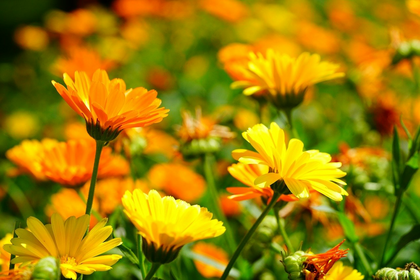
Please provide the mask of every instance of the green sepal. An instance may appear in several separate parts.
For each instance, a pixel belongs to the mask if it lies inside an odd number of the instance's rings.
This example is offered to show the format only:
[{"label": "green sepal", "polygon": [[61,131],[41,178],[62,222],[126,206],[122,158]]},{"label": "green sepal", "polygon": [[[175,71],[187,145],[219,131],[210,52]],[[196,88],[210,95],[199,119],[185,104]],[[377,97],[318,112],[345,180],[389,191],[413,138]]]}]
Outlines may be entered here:
[{"label": "green sepal", "polygon": [[32,273],[31,280],[59,280],[61,275],[60,264],[59,260],[58,259],[51,256],[43,258],[39,260],[37,264],[36,264]]}]

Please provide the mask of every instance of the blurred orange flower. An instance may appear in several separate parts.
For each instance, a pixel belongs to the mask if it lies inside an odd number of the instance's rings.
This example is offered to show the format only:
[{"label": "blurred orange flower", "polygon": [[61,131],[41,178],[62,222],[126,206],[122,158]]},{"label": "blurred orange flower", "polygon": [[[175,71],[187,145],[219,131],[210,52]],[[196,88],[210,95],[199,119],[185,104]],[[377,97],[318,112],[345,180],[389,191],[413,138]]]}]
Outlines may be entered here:
[{"label": "blurred orange flower", "polygon": [[[226,190],[233,194],[229,198],[233,200],[240,201],[260,197],[269,204],[274,193],[274,191],[269,187],[267,187],[263,184],[259,185],[255,185],[254,183],[256,179],[264,174],[267,174],[269,169],[267,165],[248,164],[239,163],[233,164],[228,168],[229,173],[236,179],[249,187],[230,187]],[[282,194],[278,200],[279,201],[295,201],[300,200],[292,194],[288,195]]]},{"label": "blurred orange flower", "polygon": [[312,23],[308,21],[303,21],[298,24],[297,33],[297,39],[305,48],[318,53],[323,54],[332,54],[337,53],[340,49],[340,42],[338,34],[337,34],[330,30],[325,29]]},{"label": "blurred orange flower", "polygon": [[10,149],[6,152],[6,157],[12,162],[17,165],[18,169],[15,171],[13,171],[14,175],[24,174],[28,174],[37,180],[47,180],[43,172],[42,173],[41,161],[44,154],[45,150],[55,146],[58,142],[52,139],[43,139],[42,141],[34,140],[25,140],[21,142],[21,144],[14,147]]},{"label": "blurred orange flower", "polygon": [[153,166],[148,173],[148,178],[152,186],[160,190],[163,190],[166,194],[190,203],[197,201],[204,193],[206,189],[206,183],[203,177],[192,170],[190,168],[179,163],[166,163],[162,164],[158,164]]},{"label": "blurred orange flower", "polygon": [[70,78],[74,80],[74,73],[77,71],[82,71],[86,73],[90,79],[93,75],[97,69],[110,70],[115,66],[115,62],[108,60],[102,58],[97,51],[92,48],[87,47],[79,45],[80,46],[75,46],[69,49],[66,54],[65,54],[58,59],[53,67],[54,72],[61,76],[65,73],[69,73]]},{"label": "blurred orange flower", "polygon": [[193,9],[192,5],[189,1],[163,0],[116,0],[113,4],[113,8],[116,13],[121,16],[129,18],[139,16],[157,16],[169,19],[180,19],[185,18],[189,16],[193,13]]},{"label": "blurred orange flower", "polygon": [[[81,140],[70,140],[66,142],[57,143],[45,151],[40,163],[42,172],[47,178],[64,186],[69,187],[80,187],[85,183],[91,179],[92,174],[92,170],[95,154],[95,142],[91,140],[79,139]],[[110,147],[104,147],[101,156],[99,165],[98,178],[103,178],[117,176],[123,176],[129,174],[129,165],[122,157],[113,155]]]},{"label": "blurred orange flower", "polygon": [[[50,218],[54,213],[58,213],[65,219],[72,217],[70,216],[80,217],[84,215],[86,210],[86,203],[80,196],[75,189],[63,188],[56,193],[51,196],[51,202],[46,206],[45,210],[45,214]],[[90,228],[92,228],[98,221],[94,215],[90,215]],[[95,196],[93,203],[93,210],[96,211],[98,210],[98,202]],[[87,199],[88,190],[81,189],[81,194]]]},{"label": "blurred orange flower", "polygon": [[198,271],[203,277],[208,278],[220,278],[222,275],[225,268],[229,262],[229,258],[227,253],[223,249],[216,246],[210,243],[198,242],[192,247],[191,251],[194,253],[202,256],[209,259],[218,265],[218,267],[212,266],[194,258],[194,263]]},{"label": "blurred orange flower", "polygon": [[82,122],[75,121],[67,123],[66,123],[64,127],[64,135],[66,140],[75,139],[83,139],[92,140],[91,136],[87,133],[86,129],[86,125],[81,123]]},{"label": "blurred orange flower", "polygon": [[212,15],[226,21],[234,23],[239,21],[246,17],[249,14],[248,7],[240,1],[236,0],[200,0],[199,4],[200,8]]},{"label": "blurred orange flower", "polygon": [[348,144],[342,142],[339,147],[341,153],[335,157],[336,161],[342,162],[343,166],[348,165],[355,165],[361,167],[365,167],[368,159],[372,157],[377,157],[382,158],[389,159],[390,157],[389,153],[383,149],[378,147],[364,147],[350,148]]},{"label": "blurred orange flower", "polygon": [[229,199],[228,195],[223,195],[219,197],[220,201],[220,205],[223,212],[226,217],[234,217],[238,216],[242,213],[241,208],[241,206],[239,202],[231,199]]},{"label": "blurred orange flower", "polygon": [[120,79],[116,79],[110,80],[105,70],[98,69],[94,74],[91,80],[85,72],[75,72],[75,83],[68,74],[64,74],[64,80],[68,89],[52,80],[53,85],[64,99],[78,114],[84,118],[87,124],[88,133],[96,140],[109,141],[113,140],[123,129],[134,127],[141,127],[160,122],[163,118],[167,116],[168,110],[164,108],[157,108],[161,105],[161,100],[157,98],[157,92],[153,90],[149,91],[142,87],[126,90],[126,85],[124,81]]},{"label": "blurred orange flower", "polygon": [[43,29],[39,27],[35,26],[25,26],[20,28],[15,31],[14,38],[16,42],[21,48],[36,51],[40,51],[45,50],[49,43],[48,33]]},{"label": "blurred orange flower", "polygon": [[[130,191],[131,192],[135,189],[139,189],[144,192],[148,193],[150,189],[148,185],[145,181],[141,180],[137,180],[135,181],[131,178],[107,178],[109,179],[98,180],[95,190],[95,197],[98,204],[98,212],[104,216],[109,216],[115,209],[119,205],[121,205],[121,199],[126,191]],[[87,183],[84,188],[87,194],[89,188],[89,183]]]}]

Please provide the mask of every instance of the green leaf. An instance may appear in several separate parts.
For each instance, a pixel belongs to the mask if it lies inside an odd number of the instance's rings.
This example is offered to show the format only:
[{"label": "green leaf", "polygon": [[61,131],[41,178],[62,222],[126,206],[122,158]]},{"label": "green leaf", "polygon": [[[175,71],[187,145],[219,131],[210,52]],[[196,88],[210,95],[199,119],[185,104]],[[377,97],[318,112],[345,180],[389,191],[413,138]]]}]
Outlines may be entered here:
[{"label": "green leaf", "polygon": [[337,213],[339,221],[342,227],[343,227],[344,233],[346,237],[350,242],[355,243],[359,240],[358,236],[356,235],[355,228],[353,223],[345,214],[340,212],[341,213]]},{"label": "green leaf", "polygon": [[388,263],[392,261],[396,256],[400,250],[404,248],[409,243],[417,240],[420,239],[420,224],[419,224],[412,226],[411,230],[401,237],[394,248],[396,248],[395,249],[392,254],[392,256],[388,259],[386,263]]},{"label": "green leaf", "polygon": [[418,129],[413,140],[411,141],[409,149],[409,154],[408,156],[409,158],[414,155],[415,152],[418,151],[420,144],[419,142],[420,138],[420,128],[418,128]]},{"label": "green leaf", "polygon": [[419,168],[419,153],[415,152],[413,156],[408,160],[404,167],[404,168],[400,181],[400,187],[403,192],[407,189],[412,178]]},{"label": "green leaf", "polygon": [[402,113],[400,116],[400,122],[407,136],[410,141],[412,140],[412,137],[410,133],[405,125],[405,122],[404,124],[402,117]]},{"label": "green leaf", "polygon": [[393,135],[392,150],[392,157],[393,155],[392,161],[393,181],[395,190],[395,194],[397,194],[400,188],[399,186],[399,182],[401,166],[401,162],[400,145],[398,132],[395,126],[394,127]]},{"label": "green leaf", "polygon": [[123,244],[122,244],[117,248],[119,248],[126,258],[128,258],[133,264],[138,265],[139,265],[139,261],[137,257],[130,248],[127,247]]}]

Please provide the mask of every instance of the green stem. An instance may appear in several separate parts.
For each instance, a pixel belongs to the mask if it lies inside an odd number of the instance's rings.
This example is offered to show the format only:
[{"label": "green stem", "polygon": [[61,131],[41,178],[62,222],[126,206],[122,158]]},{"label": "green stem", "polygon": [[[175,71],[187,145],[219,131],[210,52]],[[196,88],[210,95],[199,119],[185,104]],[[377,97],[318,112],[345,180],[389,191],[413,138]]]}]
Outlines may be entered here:
[{"label": "green stem", "polygon": [[15,203],[18,208],[20,213],[21,213],[23,218],[25,219],[31,216],[35,216],[34,212],[27,198],[24,193],[17,184],[16,184],[11,180],[7,180],[7,183],[9,187],[7,191],[9,195]]},{"label": "green stem", "polygon": [[356,252],[356,253],[359,257],[365,269],[369,275],[370,276],[374,275],[371,267],[367,259],[359,242],[355,242],[357,243],[354,243],[354,248]]},{"label": "green stem", "polygon": [[281,194],[278,192],[274,192],[274,194],[271,200],[271,201],[251,228],[242,240],[232,257],[229,262],[220,280],[224,280],[228,277],[229,273],[233,266],[236,260],[239,256],[241,252],[258,227],[265,217],[273,207],[276,203]]},{"label": "green stem", "polygon": [[283,238],[289,252],[289,254],[293,254],[295,251],[293,246],[289,238],[285,228],[284,225],[285,222],[283,218],[280,218],[278,208],[277,210],[275,207],[274,212],[280,232]]},{"label": "green stem", "polygon": [[139,262],[139,266],[143,279],[145,278],[146,272],[144,264],[144,258],[145,260],[144,254],[143,254],[141,249],[142,247],[142,236],[139,234],[137,234],[137,255]]},{"label": "green stem", "polygon": [[105,143],[104,141],[96,140],[96,149],[94,162],[92,174],[90,187],[89,189],[88,200],[86,206],[86,212],[84,213],[91,215],[91,212],[94,195],[96,182],[100,159],[101,153]]},{"label": "green stem", "polygon": [[153,275],[154,275],[161,265],[160,263],[152,263],[152,266],[145,279],[143,280],[148,280],[152,279]]},{"label": "green stem", "polygon": [[292,137],[295,138],[299,139],[298,133],[293,125],[292,114],[292,110],[294,109],[290,108],[291,109],[287,108],[289,109],[284,109],[285,114],[289,125],[289,127],[291,134]]},{"label": "green stem", "polygon": [[210,198],[213,208],[212,206],[216,218],[223,222],[223,223],[226,228],[225,237],[229,247],[231,253],[236,249],[236,242],[233,236],[232,231],[229,226],[228,222],[224,214],[221,210],[219,203],[219,196],[217,191],[213,174],[213,168],[212,168],[214,161],[214,156],[211,154],[205,154],[204,159],[204,171],[210,196]]},{"label": "green stem", "polygon": [[418,215],[417,206],[413,204],[413,202],[410,197],[409,195],[406,195],[402,197],[403,201],[402,202],[404,205],[408,210],[411,216],[416,223],[417,224],[419,224],[420,222],[419,216]]},{"label": "green stem", "polygon": [[401,205],[403,192],[401,190],[397,196],[397,199],[395,205],[394,210],[391,221],[390,227],[388,231],[384,247],[380,263],[379,267],[383,267],[383,266],[385,262],[386,251],[392,232],[395,222],[399,209]]}]

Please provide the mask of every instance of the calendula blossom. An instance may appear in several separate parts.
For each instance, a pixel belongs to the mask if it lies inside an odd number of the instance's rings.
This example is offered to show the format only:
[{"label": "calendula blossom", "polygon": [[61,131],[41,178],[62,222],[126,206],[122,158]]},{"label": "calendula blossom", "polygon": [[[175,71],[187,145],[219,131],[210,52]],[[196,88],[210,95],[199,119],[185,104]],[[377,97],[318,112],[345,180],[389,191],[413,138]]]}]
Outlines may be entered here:
[{"label": "calendula blossom", "polygon": [[317,54],[302,53],[298,58],[293,58],[286,54],[281,54],[276,52],[271,49],[268,49],[265,56],[259,53],[250,52],[247,69],[249,73],[249,79],[237,81],[232,84],[232,88],[244,88],[243,94],[248,95],[252,95],[256,93],[265,92],[267,97],[273,104],[279,108],[293,108],[300,104],[303,100],[307,88],[317,83],[345,76],[343,72],[337,72],[339,65],[327,62],[321,62],[321,57]]},{"label": "calendula blossom", "polygon": [[290,191],[293,194],[298,198],[304,198],[309,197],[310,190],[315,190],[336,201],[342,200],[342,195],[349,195],[339,184],[346,185],[343,181],[337,178],[344,177],[346,173],[338,169],[342,164],[338,162],[331,162],[331,155],[314,150],[303,151],[303,143],[297,139],[291,139],[286,147],[284,132],[274,121],[268,128],[262,124],[257,124],[243,133],[243,137],[256,149],[256,152],[244,149],[238,149],[231,152],[234,158],[245,164],[261,164],[269,167],[268,173],[262,175],[255,179],[254,184],[257,185],[270,186],[277,182],[284,183]]},{"label": "calendula blossom", "polygon": [[109,271],[112,267],[123,256],[114,254],[101,255],[123,243],[120,238],[111,239],[105,242],[112,232],[112,226],[106,226],[107,219],[102,220],[86,234],[86,230],[89,223],[89,215],[84,215],[78,218],[72,217],[65,220],[58,214],[53,214],[51,220],[51,224],[44,225],[43,223],[34,217],[29,217],[27,220],[28,229],[18,228],[15,232],[17,237],[12,239],[10,244],[4,245],[4,249],[17,257],[12,260],[14,264],[31,262],[35,262],[45,257],[52,256],[59,259],[61,272],[64,277],[70,279],[77,279],[77,274],[89,275],[96,271]]},{"label": "calendula blossom", "polygon": [[348,266],[344,266],[342,262],[338,260],[329,271],[325,277],[325,280],[362,280],[365,278],[364,277],[360,272],[353,268]]},{"label": "calendula blossom", "polygon": [[147,126],[151,124],[160,122],[163,118],[167,116],[168,110],[164,108],[158,108],[161,104],[161,100],[157,98],[157,92],[140,87],[132,89],[126,89],[126,83],[121,79],[114,79],[110,80],[106,71],[99,69],[93,74],[92,80],[85,72],[75,72],[74,77],[74,82],[66,72],[63,77],[67,88],[53,80],[52,83],[59,93],[72,109],[85,119],[88,133],[96,140],[100,140],[106,142],[115,139],[122,130],[127,128]]},{"label": "calendula blossom", "polygon": [[148,260],[154,263],[167,263],[174,260],[183,246],[188,243],[195,241],[219,236],[225,232],[225,228],[220,221],[211,218],[214,216],[205,208],[195,205],[192,206],[188,203],[184,201],[175,199],[169,196],[161,197],[157,191],[153,190],[146,194],[137,189],[132,192],[127,191],[122,199],[124,211],[129,218],[138,230],[143,239],[143,252]]}]

